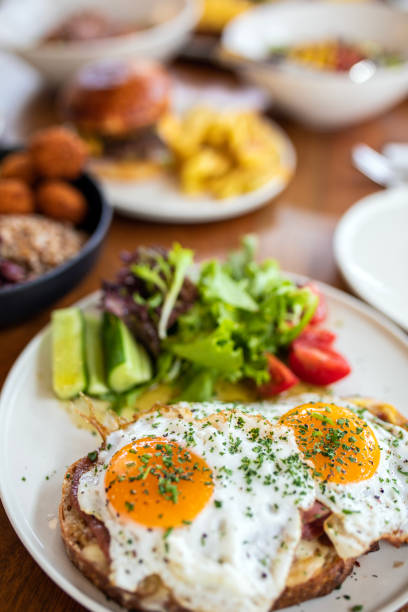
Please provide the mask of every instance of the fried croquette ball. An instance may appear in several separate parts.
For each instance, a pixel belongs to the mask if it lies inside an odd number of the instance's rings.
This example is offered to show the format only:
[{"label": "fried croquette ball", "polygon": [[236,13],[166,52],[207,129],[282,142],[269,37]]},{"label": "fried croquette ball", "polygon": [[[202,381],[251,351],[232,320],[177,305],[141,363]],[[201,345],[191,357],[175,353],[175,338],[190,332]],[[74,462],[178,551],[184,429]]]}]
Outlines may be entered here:
[{"label": "fried croquette ball", "polygon": [[37,132],[32,138],[29,145],[29,151],[36,172],[43,177],[53,179],[61,178],[72,179],[78,177],[82,170],[87,158],[87,151],[84,142],[74,133],[62,127],[52,127]]},{"label": "fried croquette ball", "polygon": [[4,157],[1,163],[0,172],[0,176],[3,178],[17,179],[27,184],[32,185],[35,180],[35,173],[31,159],[29,154],[25,152],[15,152]]},{"label": "fried croquette ball", "polygon": [[37,191],[37,206],[39,211],[46,216],[63,221],[69,221],[76,225],[82,222],[87,212],[87,204],[85,198],[76,188],[69,184],[62,181],[48,181],[41,184]]},{"label": "fried croquette ball", "polygon": [[23,182],[17,179],[5,178],[0,178],[0,214],[28,214],[34,212],[34,200],[33,195],[29,187]]}]

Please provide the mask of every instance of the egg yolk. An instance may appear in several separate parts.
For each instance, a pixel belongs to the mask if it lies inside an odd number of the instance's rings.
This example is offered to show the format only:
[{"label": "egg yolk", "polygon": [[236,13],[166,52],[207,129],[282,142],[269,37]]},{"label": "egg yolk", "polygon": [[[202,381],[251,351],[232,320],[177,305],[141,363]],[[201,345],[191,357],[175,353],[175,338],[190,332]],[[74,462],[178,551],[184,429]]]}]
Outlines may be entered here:
[{"label": "egg yolk", "polygon": [[367,423],[352,411],[346,408],[321,402],[315,402],[302,405],[289,411],[280,418],[280,423],[293,429],[298,447],[304,454],[305,458],[311,461],[314,467],[314,475],[323,480],[343,484],[357,482],[369,479],[376,471],[380,458],[380,449],[374,433]]},{"label": "egg yolk", "polygon": [[105,474],[105,491],[112,510],[125,520],[131,520],[147,527],[175,527],[190,523],[205,506],[213,493],[213,485],[212,472],[204,459],[175,442],[162,437],[144,437],[125,446],[114,454]]}]

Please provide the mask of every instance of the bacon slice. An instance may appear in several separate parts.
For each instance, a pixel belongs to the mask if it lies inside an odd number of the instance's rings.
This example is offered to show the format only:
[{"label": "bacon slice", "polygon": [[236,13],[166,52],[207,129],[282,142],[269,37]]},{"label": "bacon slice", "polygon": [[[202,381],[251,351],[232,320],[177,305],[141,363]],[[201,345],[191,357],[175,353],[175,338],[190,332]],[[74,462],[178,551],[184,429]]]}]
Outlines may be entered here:
[{"label": "bacon slice", "polygon": [[306,540],[311,540],[316,538],[323,534],[323,524],[325,520],[330,513],[329,509],[318,501],[317,501],[307,510],[302,512],[302,521],[303,525],[302,530],[302,538]]}]

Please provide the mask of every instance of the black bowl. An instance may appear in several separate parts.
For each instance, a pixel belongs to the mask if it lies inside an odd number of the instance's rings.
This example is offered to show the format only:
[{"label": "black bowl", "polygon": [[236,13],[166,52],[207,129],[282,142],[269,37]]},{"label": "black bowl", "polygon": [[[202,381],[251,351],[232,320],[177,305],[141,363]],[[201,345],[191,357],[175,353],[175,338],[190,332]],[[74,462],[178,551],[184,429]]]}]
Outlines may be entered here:
[{"label": "black bowl", "polygon": [[[84,230],[89,236],[83,247],[76,256],[46,273],[32,280],[9,286],[0,289],[0,323],[1,327],[22,321],[57,300],[73,288],[89,272],[97,257],[110,225],[112,217],[112,209],[107,203],[96,181],[88,173],[84,173],[76,180],[71,183],[79,189],[86,199],[88,206],[87,215],[80,229]],[[0,160],[9,153],[19,149],[0,149]]]}]

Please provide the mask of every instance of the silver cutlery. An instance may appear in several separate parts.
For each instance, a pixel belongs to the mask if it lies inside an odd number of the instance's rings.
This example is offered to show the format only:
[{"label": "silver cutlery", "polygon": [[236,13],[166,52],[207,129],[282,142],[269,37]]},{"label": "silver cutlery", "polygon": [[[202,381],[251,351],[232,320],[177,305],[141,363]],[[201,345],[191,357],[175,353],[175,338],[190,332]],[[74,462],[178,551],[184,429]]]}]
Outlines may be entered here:
[{"label": "silver cutlery", "polygon": [[352,149],[352,158],[353,164],[357,169],[374,182],[382,186],[387,187],[393,186],[408,182],[408,145],[400,143],[390,143],[384,147],[382,154],[367,145],[363,144],[355,145]]}]

